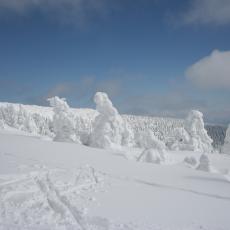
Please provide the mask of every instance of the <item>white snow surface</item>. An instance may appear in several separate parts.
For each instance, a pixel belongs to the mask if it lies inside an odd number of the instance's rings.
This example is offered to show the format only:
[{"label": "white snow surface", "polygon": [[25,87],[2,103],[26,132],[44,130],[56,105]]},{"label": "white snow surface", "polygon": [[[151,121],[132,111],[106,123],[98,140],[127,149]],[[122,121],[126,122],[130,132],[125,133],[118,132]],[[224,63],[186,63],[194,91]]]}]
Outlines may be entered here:
[{"label": "white snow surface", "polygon": [[[106,150],[89,147],[73,143],[52,142],[43,137],[36,135],[28,135],[23,131],[12,129],[0,130],[0,230],[50,229],[99,230],[208,230],[229,230],[230,224],[230,178],[229,174],[230,164],[230,156],[223,154],[209,154],[209,161],[216,173],[196,170],[202,152],[182,151],[166,151],[172,160],[166,164],[152,164],[136,161],[144,149],[126,147],[119,150]],[[184,162],[185,157],[197,160],[190,164]],[[46,112],[50,115],[50,109]]]}]

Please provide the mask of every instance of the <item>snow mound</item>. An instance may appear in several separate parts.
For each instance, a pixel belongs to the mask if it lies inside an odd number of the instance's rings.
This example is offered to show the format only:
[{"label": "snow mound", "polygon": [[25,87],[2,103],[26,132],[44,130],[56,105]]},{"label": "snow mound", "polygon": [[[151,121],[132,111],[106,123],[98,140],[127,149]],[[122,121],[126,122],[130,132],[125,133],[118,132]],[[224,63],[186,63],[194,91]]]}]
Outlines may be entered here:
[{"label": "snow mound", "polygon": [[208,154],[203,154],[200,156],[199,163],[196,169],[199,170],[207,172],[211,172],[212,171],[211,169],[210,160],[208,156],[206,155]]},{"label": "snow mound", "polygon": [[154,149],[145,149],[138,158],[137,160],[141,162],[151,163],[160,164],[165,161],[165,158],[164,153],[161,152],[161,154],[158,150]]},{"label": "snow mound", "polygon": [[187,156],[184,158],[184,162],[191,166],[193,166],[197,165],[197,161],[195,157],[191,156]]}]

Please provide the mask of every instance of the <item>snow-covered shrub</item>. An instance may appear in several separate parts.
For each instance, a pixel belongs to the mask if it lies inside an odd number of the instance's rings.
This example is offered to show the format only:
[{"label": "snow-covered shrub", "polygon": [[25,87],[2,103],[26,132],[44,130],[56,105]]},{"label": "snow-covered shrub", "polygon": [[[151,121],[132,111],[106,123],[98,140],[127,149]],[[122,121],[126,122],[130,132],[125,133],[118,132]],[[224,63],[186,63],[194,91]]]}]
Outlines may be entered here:
[{"label": "snow-covered shrub", "polygon": [[159,151],[160,152],[164,152],[164,151],[166,148],[165,143],[161,141],[155,136],[154,135],[152,131],[148,130],[147,131],[139,132],[136,136],[135,138],[137,146],[141,148],[150,149],[155,149]]},{"label": "snow-covered shrub", "polygon": [[163,152],[160,152],[156,149],[145,149],[137,159],[137,161],[151,163],[159,164],[165,161],[165,157]]},{"label": "snow-covered shrub", "polygon": [[89,144],[94,147],[105,148],[114,148],[124,145],[130,145],[132,141],[132,132],[126,123],[120,115],[115,107],[114,107],[107,94],[102,92],[97,92],[94,97],[94,101],[96,104],[96,109],[99,114],[95,119],[92,126],[92,131]]},{"label": "snow-covered shrub", "polygon": [[140,133],[136,135],[136,140],[135,138],[138,147],[143,148],[145,149],[143,151],[137,159],[139,161],[151,163],[159,163],[157,164],[164,162],[165,160],[166,153],[165,152],[166,147],[164,143],[161,141],[155,136],[154,135],[152,131],[148,130],[143,132],[138,132]]},{"label": "snow-covered shrub", "polygon": [[52,137],[54,136],[52,130],[52,121],[49,119],[37,113],[33,114],[32,115],[34,122],[35,123],[39,134],[43,136],[47,136]]},{"label": "snow-covered shrub", "polygon": [[209,157],[205,154],[203,154],[200,156],[199,163],[199,164],[196,169],[199,170],[209,172],[213,171],[211,169],[211,167]]},{"label": "snow-covered shrub", "polygon": [[17,121],[18,121],[17,111],[16,107],[12,104],[6,104],[5,108],[2,111],[2,117],[4,120],[6,125],[11,126],[9,127],[19,128]]},{"label": "snow-covered shrub", "polygon": [[230,123],[226,131],[226,137],[225,135],[224,145],[222,149],[222,152],[226,154],[230,154]]},{"label": "snow-covered shrub", "polygon": [[53,127],[55,135],[54,140],[54,141],[67,142],[76,142],[80,143],[79,137],[77,137],[75,133],[75,129],[74,118],[66,101],[64,98],[60,98],[56,96],[48,99],[50,103],[51,107],[53,107],[54,116],[53,117]]},{"label": "snow-covered shrub", "polygon": [[186,149],[185,144],[186,143],[190,142],[189,141],[190,136],[189,136],[188,132],[183,128],[185,127],[179,127],[181,128],[176,128],[174,131],[174,135],[173,137],[169,143],[167,143],[167,146],[172,150],[181,150]]},{"label": "snow-covered shrub", "polygon": [[187,156],[184,158],[184,162],[188,164],[188,165],[195,166],[197,163],[197,161],[195,157],[191,156],[189,156],[191,157]]},{"label": "snow-covered shrub", "polygon": [[203,115],[201,112],[194,110],[192,110],[188,115],[188,116],[185,120],[185,129],[189,135],[189,141],[186,141],[187,149],[190,150],[195,151],[199,151],[209,153],[213,150],[212,145],[212,140],[208,135],[206,130],[204,126]]}]

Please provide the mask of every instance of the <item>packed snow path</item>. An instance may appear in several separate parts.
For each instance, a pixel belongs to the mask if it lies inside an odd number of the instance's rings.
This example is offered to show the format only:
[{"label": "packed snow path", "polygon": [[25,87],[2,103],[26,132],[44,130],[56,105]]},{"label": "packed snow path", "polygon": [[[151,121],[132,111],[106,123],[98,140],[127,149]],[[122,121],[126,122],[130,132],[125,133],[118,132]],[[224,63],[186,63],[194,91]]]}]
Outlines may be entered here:
[{"label": "packed snow path", "polygon": [[145,163],[127,159],[137,159],[131,155],[138,156],[142,150],[134,149],[128,149],[117,152],[108,151],[86,147],[81,145],[64,143],[57,143],[41,140],[37,138],[6,133],[0,133],[0,229],[77,229],[81,230],[100,229],[108,229],[145,230],[149,229],[176,230],[180,229],[187,230],[201,229],[214,230],[229,230],[230,222],[229,216],[230,210],[230,178],[229,174],[230,164],[230,157],[225,155],[211,154],[210,160],[217,173],[199,171],[183,162],[185,157],[195,157],[198,161],[201,154],[192,152],[169,152],[174,161],[169,165],[161,165]]}]

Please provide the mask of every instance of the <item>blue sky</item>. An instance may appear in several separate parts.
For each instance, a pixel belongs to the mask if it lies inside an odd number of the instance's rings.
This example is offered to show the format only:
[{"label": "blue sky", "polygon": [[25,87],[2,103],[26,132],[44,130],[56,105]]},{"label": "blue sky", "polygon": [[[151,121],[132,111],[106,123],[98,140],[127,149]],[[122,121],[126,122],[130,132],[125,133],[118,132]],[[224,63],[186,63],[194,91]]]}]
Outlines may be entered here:
[{"label": "blue sky", "polygon": [[184,117],[190,109],[199,109],[204,113],[206,122],[225,123],[230,122],[230,42],[230,1],[226,0],[151,0],[96,0],[34,0],[0,0],[0,101],[45,105],[47,97],[58,95],[66,98],[70,105],[76,107],[93,107],[92,97],[97,90],[107,92],[121,113],[126,113],[180,117]]}]

